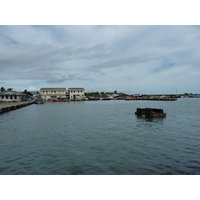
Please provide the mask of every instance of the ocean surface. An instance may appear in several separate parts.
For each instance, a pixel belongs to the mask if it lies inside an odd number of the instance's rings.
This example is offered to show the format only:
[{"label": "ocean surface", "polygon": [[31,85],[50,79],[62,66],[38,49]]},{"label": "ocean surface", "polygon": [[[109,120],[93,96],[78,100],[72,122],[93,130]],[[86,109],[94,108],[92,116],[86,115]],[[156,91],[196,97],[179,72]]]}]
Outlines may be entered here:
[{"label": "ocean surface", "polygon": [[[63,102],[53,102],[40,105],[32,105],[19,109],[5,113],[0,115],[0,175],[110,175],[195,175],[200,174],[200,98],[182,98],[175,101],[125,101],[121,100],[107,101]],[[137,108],[162,108],[167,115],[165,118],[149,118],[136,116],[135,112]]]}]

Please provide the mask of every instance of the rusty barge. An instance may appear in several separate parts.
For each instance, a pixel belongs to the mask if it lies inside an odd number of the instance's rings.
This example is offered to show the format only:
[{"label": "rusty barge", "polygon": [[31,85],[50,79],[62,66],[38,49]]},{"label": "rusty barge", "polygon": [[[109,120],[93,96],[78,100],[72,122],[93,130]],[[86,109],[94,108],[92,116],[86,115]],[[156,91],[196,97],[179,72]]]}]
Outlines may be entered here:
[{"label": "rusty barge", "polygon": [[166,113],[163,112],[163,109],[148,108],[137,108],[137,111],[134,113],[139,116],[144,115],[148,117],[166,117]]}]

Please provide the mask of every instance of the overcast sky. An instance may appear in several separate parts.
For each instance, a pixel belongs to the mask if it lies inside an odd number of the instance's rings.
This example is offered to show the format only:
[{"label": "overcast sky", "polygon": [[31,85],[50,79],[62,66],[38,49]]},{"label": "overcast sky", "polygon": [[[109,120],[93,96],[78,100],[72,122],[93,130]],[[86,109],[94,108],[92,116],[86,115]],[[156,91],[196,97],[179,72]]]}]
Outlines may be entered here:
[{"label": "overcast sky", "polygon": [[129,26],[77,26],[0,26],[0,87],[11,88],[18,91],[26,89],[31,90],[38,90],[42,87],[81,87],[85,88],[87,92],[96,91],[104,91],[104,92],[116,90],[130,94],[156,94],[163,93],[167,94],[172,93],[200,93],[200,26],[139,26],[135,25]]}]

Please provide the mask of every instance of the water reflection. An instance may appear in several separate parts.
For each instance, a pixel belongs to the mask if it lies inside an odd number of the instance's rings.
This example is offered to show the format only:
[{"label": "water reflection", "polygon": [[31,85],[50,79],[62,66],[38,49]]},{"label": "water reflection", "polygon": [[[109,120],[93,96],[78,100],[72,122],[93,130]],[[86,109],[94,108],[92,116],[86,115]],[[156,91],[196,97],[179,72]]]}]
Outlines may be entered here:
[{"label": "water reflection", "polygon": [[145,115],[139,115],[141,116],[137,115],[137,119],[146,121],[147,122],[164,122],[162,121],[166,118],[160,117],[154,117],[156,118],[152,117],[149,117]]}]

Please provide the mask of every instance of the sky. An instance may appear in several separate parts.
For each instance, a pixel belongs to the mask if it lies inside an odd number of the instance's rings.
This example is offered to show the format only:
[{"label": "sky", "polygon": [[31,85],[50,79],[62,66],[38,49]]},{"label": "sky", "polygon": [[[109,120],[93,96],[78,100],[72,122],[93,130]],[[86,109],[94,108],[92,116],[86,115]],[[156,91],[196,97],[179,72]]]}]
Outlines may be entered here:
[{"label": "sky", "polygon": [[13,25],[0,25],[0,87],[11,88],[17,91],[22,91],[26,89],[29,91],[36,91],[44,87],[62,87],[66,88],[75,87],[81,87],[85,88],[86,92],[107,92],[115,90],[129,94],[165,94],[200,93],[200,26],[184,25],[123,25],[46,25]]}]

